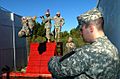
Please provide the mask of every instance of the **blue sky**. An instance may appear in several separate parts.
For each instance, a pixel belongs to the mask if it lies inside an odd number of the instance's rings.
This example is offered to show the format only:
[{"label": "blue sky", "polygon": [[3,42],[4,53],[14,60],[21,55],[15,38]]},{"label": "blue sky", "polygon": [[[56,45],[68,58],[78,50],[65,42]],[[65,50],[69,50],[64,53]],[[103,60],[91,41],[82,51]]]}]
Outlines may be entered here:
[{"label": "blue sky", "polygon": [[[56,12],[59,11],[61,12],[61,16],[65,19],[65,24],[62,28],[62,31],[69,31],[73,28],[76,28],[78,24],[76,17],[85,12],[88,10],[92,9],[92,8],[96,7],[97,3],[97,0],[0,0],[0,6],[5,8],[6,9],[15,13],[22,16],[39,16],[44,15],[47,9],[49,9],[51,14],[51,16],[55,16]],[[41,19],[39,18],[36,20],[39,22],[41,22]],[[53,26],[52,29],[54,28]]]}]

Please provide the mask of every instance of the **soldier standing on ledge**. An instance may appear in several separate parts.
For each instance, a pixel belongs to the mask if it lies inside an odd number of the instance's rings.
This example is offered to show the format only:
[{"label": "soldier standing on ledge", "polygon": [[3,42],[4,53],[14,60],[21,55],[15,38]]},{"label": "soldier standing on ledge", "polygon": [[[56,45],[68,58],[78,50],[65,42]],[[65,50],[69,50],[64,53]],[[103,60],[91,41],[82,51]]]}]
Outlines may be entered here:
[{"label": "soldier standing on ledge", "polygon": [[54,23],[55,36],[56,41],[59,42],[60,40],[60,33],[61,29],[64,24],[64,19],[60,16],[60,12],[58,12],[57,11],[56,16],[53,17]]},{"label": "soldier standing on ledge", "polygon": [[55,56],[51,58],[48,64],[48,68],[51,73],[52,74],[54,78],[59,79],[119,79],[120,73],[119,75],[120,69],[120,57],[119,53],[117,49],[110,41],[104,33],[103,29],[104,21],[102,15],[98,9],[96,8],[93,9],[77,17],[79,25],[79,29],[82,31],[80,32],[84,40],[85,41],[90,44],[87,44],[81,47],[76,49],[62,57]]},{"label": "soldier standing on ledge", "polygon": [[47,10],[47,12],[45,14],[46,18],[44,18],[44,16],[39,17],[41,18],[43,23],[45,24],[46,36],[46,37],[48,41],[46,42],[50,42],[50,38],[51,28],[52,27],[51,20],[53,19],[51,19],[49,10]]}]

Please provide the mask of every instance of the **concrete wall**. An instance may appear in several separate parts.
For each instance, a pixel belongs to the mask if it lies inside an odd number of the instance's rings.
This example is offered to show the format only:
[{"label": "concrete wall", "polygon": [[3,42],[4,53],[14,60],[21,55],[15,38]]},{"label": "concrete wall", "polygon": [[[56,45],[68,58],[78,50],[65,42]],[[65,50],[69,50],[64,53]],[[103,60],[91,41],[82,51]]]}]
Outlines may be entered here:
[{"label": "concrete wall", "polygon": [[[14,59],[13,44],[13,31],[11,17],[11,12],[3,9],[4,8],[0,8],[0,75],[1,73],[1,69],[6,65],[10,67],[12,70],[14,63]],[[26,39],[24,38],[19,38],[18,36],[18,32],[21,28],[22,27],[21,22],[21,16],[20,16],[16,14],[14,14],[14,18],[15,18],[14,22],[15,28],[15,39],[14,43],[15,41],[16,57],[16,66],[18,67],[22,66],[23,67],[27,62],[27,58],[26,43]]]},{"label": "concrete wall", "polygon": [[113,45],[117,45],[116,46],[119,50],[120,53],[120,34],[119,36],[120,32],[120,0],[99,0],[98,4],[97,8],[98,7],[100,11],[102,11],[104,17],[105,23],[105,32],[108,37],[112,42],[113,43],[115,44]]}]

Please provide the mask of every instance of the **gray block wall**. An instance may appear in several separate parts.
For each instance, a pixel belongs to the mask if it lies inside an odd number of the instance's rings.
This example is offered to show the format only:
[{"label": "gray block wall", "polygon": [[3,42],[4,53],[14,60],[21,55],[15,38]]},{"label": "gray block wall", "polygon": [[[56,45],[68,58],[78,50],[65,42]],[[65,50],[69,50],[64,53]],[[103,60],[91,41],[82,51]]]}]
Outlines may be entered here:
[{"label": "gray block wall", "polygon": [[[13,28],[12,24],[11,15],[12,12],[5,10],[3,10],[5,9],[0,7],[0,74],[2,73],[1,69],[6,65],[10,67],[12,70],[14,67],[14,57],[13,42]],[[15,42],[14,40],[15,46],[15,55],[16,53],[15,57],[16,61],[15,64],[16,62],[16,67],[24,67],[27,63],[27,57],[26,42],[26,38],[19,38],[18,36],[18,32],[21,28],[22,27],[21,22],[21,18],[22,16],[15,14],[14,15],[14,20],[15,36]]]}]

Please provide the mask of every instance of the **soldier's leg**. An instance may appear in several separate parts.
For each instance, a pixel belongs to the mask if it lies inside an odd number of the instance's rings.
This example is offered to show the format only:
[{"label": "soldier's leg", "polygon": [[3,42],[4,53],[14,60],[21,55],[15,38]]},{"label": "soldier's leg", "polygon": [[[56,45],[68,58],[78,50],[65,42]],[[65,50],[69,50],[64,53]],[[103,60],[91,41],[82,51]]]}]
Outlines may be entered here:
[{"label": "soldier's leg", "polygon": [[31,25],[30,24],[29,28],[32,32],[33,30],[33,26]]},{"label": "soldier's leg", "polygon": [[20,30],[24,30],[26,27],[27,26],[22,26],[22,29]]},{"label": "soldier's leg", "polygon": [[55,40],[57,37],[57,28],[55,28]]},{"label": "soldier's leg", "polygon": [[31,36],[33,33],[33,26],[31,25],[29,25],[29,32]]},{"label": "soldier's leg", "polygon": [[50,41],[50,28],[46,28],[46,36],[48,40],[49,43]]},{"label": "soldier's leg", "polygon": [[31,31],[32,31],[34,26],[34,22],[33,21],[29,21],[31,22],[28,22],[28,25]]},{"label": "soldier's leg", "polygon": [[30,32],[28,28],[25,32],[27,37],[28,36],[30,35]]},{"label": "soldier's leg", "polygon": [[34,22],[33,22],[31,18],[28,23],[28,26],[30,35],[34,34],[33,33]]},{"label": "soldier's leg", "polygon": [[58,28],[58,43],[60,40],[60,28]]}]

